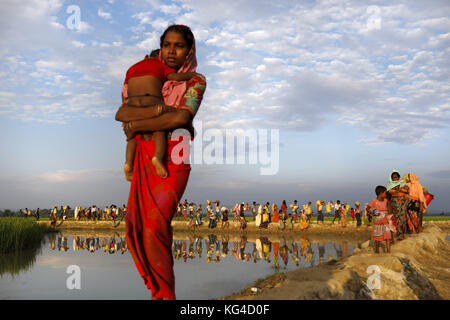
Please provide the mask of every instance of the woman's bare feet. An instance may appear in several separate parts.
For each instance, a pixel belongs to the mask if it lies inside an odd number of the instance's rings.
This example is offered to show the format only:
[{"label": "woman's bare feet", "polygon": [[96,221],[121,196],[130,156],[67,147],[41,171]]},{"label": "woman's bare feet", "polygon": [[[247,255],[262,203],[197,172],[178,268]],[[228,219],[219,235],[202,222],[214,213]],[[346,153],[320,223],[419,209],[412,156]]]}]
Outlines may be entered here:
[{"label": "woman's bare feet", "polygon": [[124,172],[126,180],[131,182],[133,173],[133,169],[132,165],[128,164],[130,163],[125,163],[124,168]]},{"label": "woman's bare feet", "polygon": [[156,157],[152,157],[152,163],[154,166],[158,175],[162,178],[166,178],[168,175],[168,173],[161,160]]}]

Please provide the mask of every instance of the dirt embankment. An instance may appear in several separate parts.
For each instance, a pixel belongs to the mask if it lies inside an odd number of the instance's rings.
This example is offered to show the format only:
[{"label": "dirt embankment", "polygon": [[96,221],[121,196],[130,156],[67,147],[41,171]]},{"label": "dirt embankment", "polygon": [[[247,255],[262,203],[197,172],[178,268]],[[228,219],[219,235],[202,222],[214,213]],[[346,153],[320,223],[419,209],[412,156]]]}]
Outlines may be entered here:
[{"label": "dirt embankment", "polygon": [[[372,228],[365,225],[356,228],[356,222],[350,221],[345,229],[337,222],[333,225],[329,220],[322,224],[317,224],[314,220],[306,230],[301,230],[298,223],[295,224],[293,229],[286,228],[284,231],[280,230],[278,223],[272,223],[265,229],[256,227],[255,222],[248,222],[246,227],[242,232],[239,222],[230,221],[229,229],[221,229],[221,222],[218,223],[217,227],[213,229],[209,229],[207,223],[204,223],[195,230],[190,226],[188,221],[172,221],[172,226],[175,232],[196,232],[194,233],[213,234],[233,233],[246,234],[252,233],[267,234],[305,235],[304,236],[320,234],[324,234],[336,236],[366,236],[370,235]],[[87,230],[108,230],[121,232],[125,230],[126,226],[125,221],[118,221],[114,223],[113,221],[57,221],[57,229],[64,230],[80,229]],[[425,226],[437,225],[444,231],[450,232],[450,221],[428,221],[424,222]],[[39,221],[39,223],[44,223],[50,225],[50,221]]]},{"label": "dirt embankment", "polygon": [[423,233],[410,235],[405,240],[396,242],[391,248],[391,253],[385,253],[383,248],[382,253],[375,255],[372,242],[368,241],[363,244],[361,249],[355,249],[353,255],[338,261],[333,261],[310,268],[303,268],[269,277],[254,284],[258,289],[255,295],[250,287],[246,288],[240,292],[222,299],[274,300],[283,299],[295,300],[302,299],[403,299],[407,300],[426,299],[450,299],[450,240],[446,239],[449,224],[426,223]]}]

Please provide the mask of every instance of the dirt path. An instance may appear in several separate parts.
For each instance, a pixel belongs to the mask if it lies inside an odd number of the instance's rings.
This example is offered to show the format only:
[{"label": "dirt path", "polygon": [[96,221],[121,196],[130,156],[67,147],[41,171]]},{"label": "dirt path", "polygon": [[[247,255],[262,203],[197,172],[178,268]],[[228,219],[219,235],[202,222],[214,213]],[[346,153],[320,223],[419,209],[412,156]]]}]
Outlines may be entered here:
[{"label": "dirt path", "polygon": [[[450,241],[446,239],[449,225],[443,224],[444,228],[439,228],[437,223],[429,223],[425,225],[423,233],[410,235],[404,240],[396,243],[392,246],[390,254],[386,253],[375,254],[370,241],[365,242],[360,249],[355,249],[352,256],[337,261],[333,261],[310,268],[303,268],[269,277],[253,285],[259,290],[253,294],[251,286],[223,299],[273,300],[324,299],[402,299],[410,300],[423,299],[450,299]],[[368,287],[368,283],[376,286],[371,291]],[[379,288],[376,288],[377,280],[377,274],[379,274]]]}]

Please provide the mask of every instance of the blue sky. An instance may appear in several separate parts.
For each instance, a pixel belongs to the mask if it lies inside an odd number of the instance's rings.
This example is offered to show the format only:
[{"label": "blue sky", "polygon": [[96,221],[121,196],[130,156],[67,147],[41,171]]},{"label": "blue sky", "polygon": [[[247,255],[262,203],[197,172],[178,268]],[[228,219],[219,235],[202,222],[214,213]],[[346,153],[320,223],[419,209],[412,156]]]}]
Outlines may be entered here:
[{"label": "blue sky", "polygon": [[[373,197],[375,185],[385,184],[392,169],[416,172],[421,180],[436,196],[429,210],[437,212],[450,209],[445,200],[450,196],[449,72],[450,38],[450,6],[447,1],[234,1],[232,6],[224,1],[189,0],[171,1],[19,1],[5,0],[0,3],[0,79],[0,123],[2,135],[0,146],[4,153],[0,160],[0,208],[45,207],[64,204],[79,205],[126,203],[129,185],[122,177],[125,142],[119,123],[114,121],[114,114],[120,102],[121,85],[127,68],[159,45],[159,37],[169,24],[180,23],[191,26],[197,41],[198,71],[207,77],[208,88],[194,124],[201,122],[204,129],[279,129],[279,170],[276,175],[260,176],[259,165],[218,165],[194,164],[185,197],[198,203],[209,198],[220,199],[230,204],[236,202],[298,200],[302,202],[318,200],[367,201]],[[79,7],[81,21],[77,29],[70,28],[71,6]]]}]

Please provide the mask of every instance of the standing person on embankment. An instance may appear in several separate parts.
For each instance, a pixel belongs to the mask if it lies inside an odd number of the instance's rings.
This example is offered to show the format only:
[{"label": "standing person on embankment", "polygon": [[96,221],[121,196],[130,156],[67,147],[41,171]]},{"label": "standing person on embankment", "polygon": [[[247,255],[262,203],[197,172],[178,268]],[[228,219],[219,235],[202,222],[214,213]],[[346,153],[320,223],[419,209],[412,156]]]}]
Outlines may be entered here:
[{"label": "standing person on embankment", "polygon": [[[153,170],[146,170],[152,167],[149,162],[154,152],[154,141],[145,137],[146,133],[161,130],[174,130],[180,128],[191,128],[193,119],[201,103],[206,86],[206,80],[202,75],[198,75],[186,83],[176,84],[166,82],[162,90],[165,100],[174,99],[176,110],[166,105],[162,109],[169,111],[159,115],[159,107],[134,108],[128,107],[121,107],[116,115],[116,120],[126,123],[132,121],[132,125],[124,125],[124,130],[128,139],[136,137],[137,146],[135,160],[135,166],[132,179],[128,204],[128,211],[126,225],[126,240],[136,266],[146,285],[151,290],[153,299],[175,299],[175,279],[171,249],[173,237],[171,223],[178,204],[186,188],[191,168],[189,162],[172,159],[172,151],[180,142],[172,139],[168,140],[167,157],[167,166],[168,175],[165,179],[161,177]],[[167,28],[160,39],[161,49],[160,54],[162,59],[168,66],[181,71],[194,67],[193,72],[196,66],[195,39],[190,29],[182,25],[172,25]],[[183,148],[183,159],[189,159],[189,148]],[[193,132],[188,135],[183,141],[193,140]],[[183,93],[179,96],[180,90],[184,87]]]}]

